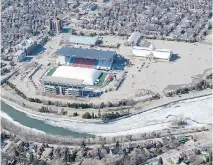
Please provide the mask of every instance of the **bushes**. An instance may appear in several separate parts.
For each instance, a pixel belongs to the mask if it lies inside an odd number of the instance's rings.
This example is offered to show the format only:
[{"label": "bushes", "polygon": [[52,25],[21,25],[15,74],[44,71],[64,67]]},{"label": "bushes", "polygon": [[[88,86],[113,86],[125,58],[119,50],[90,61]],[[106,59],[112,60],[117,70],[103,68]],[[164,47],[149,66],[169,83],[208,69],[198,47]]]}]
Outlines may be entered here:
[{"label": "bushes", "polygon": [[58,112],[49,107],[42,106],[41,109],[40,107],[38,111],[42,113],[56,113]]},{"label": "bushes", "polygon": [[105,113],[102,115],[102,119],[103,121],[115,119],[122,116],[123,115],[120,115],[117,111],[116,113],[112,112],[113,113]]},{"label": "bushes", "polygon": [[73,117],[75,117],[79,115],[77,112],[74,112],[73,115]]},{"label": "bushes", "polygon": [[62,108],[60,114],[63,115],[67,115],[67,111]]},{"label": "bushes", "polygon": [[88,112],[87,112],[83,114],[82,117],[84,119],[91,119],[92,117],[90,113]]},{"label": "bushes", "polygon": [[80,108],[84,109],[91,108],[94,106],[92,104],[82,103],[74,103],[70,104],[72,103],[67,103],[67,106],[73,108],[77,109]]},{"label": "bushes", "polygon": [[102,102],[98,105],[90,103],[91,104],[83,103],[65,103],[65,104],[59,101],[54,102],[49,100],[41,100],[37,98],[32,98],[28,97],[22,92],[13,84],[8,81],[5,83],[12,88],[16,93],[24,99],[30,101],[30,102],[41,103],[45,105],[54,105],[60,107],[68,107],[78,109],[85,109],[92,108],[97,109],[107,107],[116,107],[129,106],[133,106],[135,103],[136,102],[132,100],[128,100],[124,99],[116,102],[110,102],[106,103]]}]

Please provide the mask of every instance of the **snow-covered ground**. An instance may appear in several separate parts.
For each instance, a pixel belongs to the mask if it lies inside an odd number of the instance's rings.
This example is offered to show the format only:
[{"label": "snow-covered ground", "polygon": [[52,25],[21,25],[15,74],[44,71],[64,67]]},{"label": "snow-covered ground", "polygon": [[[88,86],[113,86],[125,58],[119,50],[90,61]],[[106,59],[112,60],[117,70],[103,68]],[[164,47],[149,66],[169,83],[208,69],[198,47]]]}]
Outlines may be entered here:
[{"label": "snow-covered ground", "polygon": [[182,115],[188,118],[187,123],[188,121],[188,127],[199,125],[212,123],[212,96],[206,96],[198,98],[194,99],[191,99],[172,104],[166,107],[162,107],[156,108],[152,110],[123,119],[110,123],[106,124],[88,123],[74,121],[66,120],[54,117],[33,115],[28,114],[29,117],[35,118],[43,121],[51,125],[66,128],[74,131],[87,133],[104,136],[113,136],[118,135],[133,134],[143,132],[147,132],[156,130],[160,130],[168,128],[168,123],[172,118],[167,116],[172,115],[177,116]]}]

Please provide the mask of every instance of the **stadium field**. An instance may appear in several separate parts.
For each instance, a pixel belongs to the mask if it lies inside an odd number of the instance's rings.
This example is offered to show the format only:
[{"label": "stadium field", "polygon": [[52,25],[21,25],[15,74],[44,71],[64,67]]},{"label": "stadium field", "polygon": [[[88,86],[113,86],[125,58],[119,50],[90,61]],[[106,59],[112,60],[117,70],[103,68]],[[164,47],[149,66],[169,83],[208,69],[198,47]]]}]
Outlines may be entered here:
[{"label": "stadium field", "polygon": [[103,86],[104,82],[105,79],[108,74],[106,73],[102,73],[99,78],[99,82],[96,84],[99,86]]},{"label": "stadium field", "polygon": [[57,67],[54,67],[52,68],[48,71],[47,76],[52,76],[55,71],[56,71]]}]

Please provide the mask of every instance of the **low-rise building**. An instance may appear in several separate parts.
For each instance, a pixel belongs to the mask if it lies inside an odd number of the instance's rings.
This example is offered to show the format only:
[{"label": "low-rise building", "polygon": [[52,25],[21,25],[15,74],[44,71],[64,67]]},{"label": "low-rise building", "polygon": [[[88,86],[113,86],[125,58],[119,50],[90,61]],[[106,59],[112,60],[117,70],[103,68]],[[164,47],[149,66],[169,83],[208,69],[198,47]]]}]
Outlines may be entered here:
[{"label": "low-rise building", "polygon": [[128,37],[127,43],[128,45],[137,46],[142,36],[140,32],[134,32],[134,34],[133,32],[129,38]]},{"label": "low-rise building", "polygon": [[142,47],[134,46],[132,52],[133,56],[138,57],[142,57],[147,59],[151,59],[163,61],[170,61],[173,53],[172,52],[171,50],[167,49],[157,49],[152,45],[151,44],[148,48],[146,47]]}]

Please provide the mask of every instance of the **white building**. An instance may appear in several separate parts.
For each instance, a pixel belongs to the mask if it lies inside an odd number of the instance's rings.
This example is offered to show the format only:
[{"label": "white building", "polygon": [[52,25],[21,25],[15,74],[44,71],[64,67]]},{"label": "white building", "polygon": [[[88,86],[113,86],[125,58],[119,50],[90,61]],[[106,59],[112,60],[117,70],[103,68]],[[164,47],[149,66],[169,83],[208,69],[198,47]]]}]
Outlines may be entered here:
[{"label": "white building", "polygon": [[130,37],[129,37],[127,41],[128,45],[130,45],[137,46],[142,36],[140,32],[136,32],[132,33]]},{"label": "white building", "polygon": [[27,56],[30,55],[31,55],[37,51],[39,47],[39,43],[38,45],[37,42],[31,39],[27,39],[29,40],[25,40],[16,46],[15,49],[17,51],[22,50],[20,51],[25,51]]},{"label": "white building", "polygon": [[14,59],[18,62],[19,62],[23,61],[26,56],[27,56],[26,51],[22,50],[18,50],[15,54],[15,58],[17,59]]},{"label": "white building", "polygon": [[146,58],[159,60],[164,61],[170,61],[170,60],[172,56],[172,51],[168,49],[157,49],[152,45],[151,44],[148,48],[146,47],[140,47],[134,46],[132,52],[133,56]]},{"label": "white building", "polygon": [[61,66],[56,69],[56,70],[52,75],[52,77],[57,77],[58,79],[62,78],[73,79],[82,81],[81,85],[82,84],[87,85],[94,85],[96,79],[100,76],[102,72],[100,70],[85,68],[78,67],[66,66]]}]

